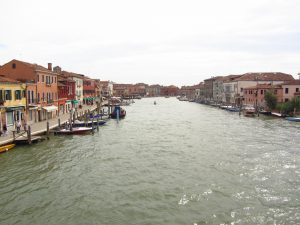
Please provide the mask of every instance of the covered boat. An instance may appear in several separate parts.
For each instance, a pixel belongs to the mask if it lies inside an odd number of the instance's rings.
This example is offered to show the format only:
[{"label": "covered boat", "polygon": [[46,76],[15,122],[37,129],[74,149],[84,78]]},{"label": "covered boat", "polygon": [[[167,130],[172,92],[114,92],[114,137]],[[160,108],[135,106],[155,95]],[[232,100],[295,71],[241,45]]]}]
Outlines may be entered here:
[{"label": "covered boat", "polygon": [[255,117],[256,115],[256,114],[255,110],[252,109],[248,109],[244,111],[244,116],[249,117]]}]

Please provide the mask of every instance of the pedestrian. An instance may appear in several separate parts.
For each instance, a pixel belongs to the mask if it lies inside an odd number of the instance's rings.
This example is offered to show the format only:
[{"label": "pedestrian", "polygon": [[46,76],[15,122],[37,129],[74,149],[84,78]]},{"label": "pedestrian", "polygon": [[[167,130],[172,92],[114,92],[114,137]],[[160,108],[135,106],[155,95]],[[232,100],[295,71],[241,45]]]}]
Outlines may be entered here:
[{"label": "pedestrian", "polygon": [[17,133],[20,133],[21,125],[20,121],[18,120],[16,123]]}]

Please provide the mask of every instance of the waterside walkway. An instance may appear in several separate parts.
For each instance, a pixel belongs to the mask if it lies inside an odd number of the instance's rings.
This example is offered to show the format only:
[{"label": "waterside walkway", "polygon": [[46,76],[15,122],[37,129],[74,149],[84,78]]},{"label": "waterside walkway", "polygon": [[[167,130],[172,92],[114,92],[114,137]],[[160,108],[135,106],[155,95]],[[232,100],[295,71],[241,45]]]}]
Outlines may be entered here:
[{"label": "waterside walkway", "polygon": [[[55,128],[58,127],[58,119],[60,119],[60,123],[62,124],[66,122],[70,119],[70,114],[64,114],[51,119],[47,120],[31,124],[30,126],[31,128],[31,135],[36,135],[41,134],[47,131],[47,122],[49,122],[49,128],[50,130]],[[12,143],[14,140],[13,136],[13,132],[10,131],[6,136],[1,136],[0,139],[0,146],[5,144]],[[81,108],[83,109],[78,109],[78,115],[83,113],[89,110],[92,111],[98,108],[97,107],[96,105],[88,106],[85,105]],[[26,134],[23,129],[19,134],[16,134],[16,138],[23,136],[23,137],[27,137],[27,134]]]}]

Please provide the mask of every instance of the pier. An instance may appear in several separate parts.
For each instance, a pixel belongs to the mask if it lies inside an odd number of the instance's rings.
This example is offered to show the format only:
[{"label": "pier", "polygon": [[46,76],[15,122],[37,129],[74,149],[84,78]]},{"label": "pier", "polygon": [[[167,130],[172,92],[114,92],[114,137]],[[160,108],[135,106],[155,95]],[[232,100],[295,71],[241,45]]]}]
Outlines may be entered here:
[{"label": "pier", "polygon": [[[21,131],[20,133],[15,133],[15,131],[9,131],[6,136],[1,136],[0,139],[0,146],[3,145],[14,142],[32,142],[36,141],[42,137],[37,136],[45,133],[49,133],[49,130],[56,128],[61,124],[66,123],[70,118],[70,114],[64,114],[51,119],[31,124],[28,124],[28,128],[30,127],[31,131],[29,137],[25,131]],[[89,112],[91,112],[97,109],[97,105],[93,105],[89,106],[84,105],[81,109],[77,109],[77,112],[78,116],[83,115]]]}]

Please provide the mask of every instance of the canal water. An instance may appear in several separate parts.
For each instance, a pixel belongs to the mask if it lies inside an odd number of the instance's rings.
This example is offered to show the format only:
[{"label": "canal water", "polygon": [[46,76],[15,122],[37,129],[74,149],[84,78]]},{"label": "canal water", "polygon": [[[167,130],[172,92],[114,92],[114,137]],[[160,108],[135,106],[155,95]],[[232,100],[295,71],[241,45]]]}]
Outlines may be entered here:
[{"label": "canal water", "polygon": [[50,140],[29,146],[18,147],[11,151],[0,155],[0,224],[10,225],[15,224],[80,225],[84,224],[119,225],[151,225],[170,224],[174,225],[217,224],[300,224],[300,145],[299,134],[300,124],[294,123],[279,119],[261,118],[246,118],[237,114],[195,103],[181,102],[174,98],[149,98],[136,101],[132,106],[126,107],[127,117],[118,123],[113,119],[93,135],[75,136],[52,136]]}]

